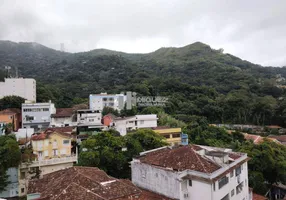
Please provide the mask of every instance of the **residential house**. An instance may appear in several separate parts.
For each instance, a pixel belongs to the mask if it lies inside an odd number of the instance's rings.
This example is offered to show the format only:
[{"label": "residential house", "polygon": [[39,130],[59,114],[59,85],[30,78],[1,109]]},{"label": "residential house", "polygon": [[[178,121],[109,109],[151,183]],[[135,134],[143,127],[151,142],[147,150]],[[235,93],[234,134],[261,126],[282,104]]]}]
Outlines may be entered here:
[{"label": "residential house", "polygon": [[20,179],[19,184],[20,189],[19,195],[21,196],[26,195],[27,189],[28,180],[32,178],[35,173],[41,176],[53,172],[69,167],[73,166],[74,163],[77,162],[77,150],[72,151],[72,146],[71,142],[76,139],[73,135],[59,131],[59,130],[55,131],[52,129],[47,129],[46,131],[39,134],[33,135],[31,138],[32,144],[33,154],[37,158],[28,162],[23,162],[20,167]]},{"label": "residential house", "polygon": [[0,111],[0,122],[8,124],[12,124],[12,127],[13,131],[17,131],[20,128],[21,124],[21,110],[16,108],[10,108]]},{"label": "residential house", "polygon": [[284,185],[281,183],[275,183],[277,184],[273,184],[269,193],[269,195],[270,199],[275,200],[284,200],[286,197],[286,185]]},{"label": "residential house", "polygon": [[56,108],[56,113],[51,115],[51,121],[50,126],[53,127],[59,127],[76,126],[77,124],[76,119],[76,115],[74,109],[72,108]]},{"label": "residential house", "polygon": [[85,109],[83,110],[78,110],[77,113],[77,123],[78,131],[79,133],[83,131],[101,131],[104,127],[104,125],[102,123],[102,115],[100,111],[98,110],[91,110]]},{"label": "residential house", "polygon": [[90,104],[89,108],[92,110],[98,110],[102,111],[104,107],[110,107],[114,109],[114,110],[118,110],[118,111],[124,108],[126,97],[124,94],[112,94],[102,93],[100,94],[90,94],[89,99],[89,104]]},{"label": "residential house", "polygon": [[36,100],[36,83],[35,79],[19,78],[6,78],[3,83],[0,80],[0,99],[6,96],[9,96],[14,95],[19,96],[29,101],[31,101],[35,102]]},{"label": "residential house", "polygon": [[12,167],[14,168],[9,168],[6,173],[8,175],[8,179],[9,183],[8,186],[3,190],[5,191],[0,192],[0,200],[1,198],[1,197],[8,198],[17,197],[18,195],[18,168],[16,168]]},{"label": "residential house", "polygon": [[169,144],[173,146],[173,145],[177,145],[181,144],[181,135],[182,131],[181,128],[177,128],[161,127],[155,127],[157,128],[152,128],[155,133],[157,133],[162,136],[166,138],[166,140]]},{"label": "residential house", "polygon": [[115,125],[113,124],[115,119],[118,118],[116,116],[110,113],[104,116],[103,117],[103,122],[104,126],[111,127]]},{"label": "residential house", "polygon": [[22,128],[34,128],[36,132],[37,131],[39,130],[43,130],[49,127],[51,122],[51,115],[56,114],[56,110],[54,104],[50,101],[47,103],[26,103],[22,104]]},{"label": "residential house", "polygon": [[247,154],[243,153],[234,152],[230,149],[226,149],[213,147],[193,145],[187,145],[185,146],[164,147],[140,153],[139,157],[133,159],[131,163],[132,181],[136,186],[174,199],[187,200],[230,200],[228,199],[239,200],[249,200]]},{"label": "residential house", "polygon": [[153,128],[157,127],[157,119],[158,121],[157,115],[153,114],[150,114],[146,115],[137,115],[129,117],[121,118],[115,118],[114,121],[114,127],[122,136],[126,135],[128,131],[130,131],[142,128]]},{"label": "residential house", "polygon": [[165,197],[161,195],[148,191],[139,188],[134,185],[128,180],[117,179],[109,176],[103,171],[95,167],[70,167],[72,168],[65,169],[45,175],[41,178],[36,180],[32,180],[29,182],[29,186],[27,198],[29,200],[66,200],[70,199],[81,200],[136,200],[171,200],[171,198]]}]

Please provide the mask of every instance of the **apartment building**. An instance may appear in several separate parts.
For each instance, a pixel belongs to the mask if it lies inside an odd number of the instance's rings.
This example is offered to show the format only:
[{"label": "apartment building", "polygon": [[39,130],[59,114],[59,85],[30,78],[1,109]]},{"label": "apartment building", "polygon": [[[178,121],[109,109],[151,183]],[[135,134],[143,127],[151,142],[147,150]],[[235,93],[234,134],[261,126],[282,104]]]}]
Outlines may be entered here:
[{"label": "apartment building", "polygon": [[33,153],[31,156],[36,158],[25,162],[20,165],[19,176],[19,196],[23,196],[26,195],[28,187],[28,181],[38,173],[40,177],[41,176],[60,170],[70,167],[72,167],[75,162],[77,162],[77,150],[72,151],[72,147],[71,143],[74,138],[75,141],[75,137],[72,135],[58,130],[54,130],[51,128],[39,134],[33,135],[31,138]]},{"label": "apartment building", "polygon": [[20,78],[8,78],[4,79],[4,82],[0,82],[0,99],[6,96],[9,96],[14,95],[19,96],[29,101],[36,102],[36,82],[34,79]]},{"label": "apartment building", "polygon": [[248,169],[247,164],[248,158],[246,154],[242,153],[234,152],[230,149],[225,149],[213,147],[193,145],[185,145],[187,146],[165,147],[143,152],[142,152],[138,158],[134,158],[131,163],[132,175],[132,182],[137,186],[174,199],[187,200],[199,199],[208,200],[249,200],[248,175]]},{"label": "apartment building", "polygon": [[8,175],[8,180],[9,182],[5,189],[1,192],[0,193],[0,200],[1,200],[1,197],[7,198],[11,198],[19,196],[18,195],[18,168],[12,167],[14,168],[9,168],[6,173],[7,177]]},{"label": "apartment building", "polygon": [[26,103],[22,104],[22,128],[33,128],[36,130],[34,131],[42,130],[49,127],[51,122],[51,116],[56,113],[56,109],[53,102],[52,104],[50,100],[48,103]]},{"label": "apartment building", "polygon": [[134,130],[142,128],[152,128],[157,127],[157,119],[158,121],[157,115],[153,114],[148,114],[150,115],[137,115],[129,117],[121,118],[115,118],[114,121],[114,127],[122,136],[126,135],[128,131]]},{"label": "apartment building", "polygon": [[102,111],[104,107],[110,107],[116,110],[120,110],[123,109],[126,101],[126,96],[123,94],[112,94],[103,93],[99,94],[90,94],[89,99],[89,108],[92,110],[98,110]]},{"label": "apartment building", "polygon": [[181,143],[181,139],[182,141],[181,135],[182,131],[181,128],[177,128],[161,127],[155,127],[157,128],[152,128],[154,132],[166,138],[166,142],[170,144],[171,146],[176,145],[182,144]]}]

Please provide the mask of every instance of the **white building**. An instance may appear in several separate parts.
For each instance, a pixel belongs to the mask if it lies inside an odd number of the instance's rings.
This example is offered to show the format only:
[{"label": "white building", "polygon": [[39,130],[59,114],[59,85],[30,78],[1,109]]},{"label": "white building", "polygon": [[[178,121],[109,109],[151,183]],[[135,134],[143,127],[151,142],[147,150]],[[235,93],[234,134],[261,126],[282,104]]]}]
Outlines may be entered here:
[{"label": "white building", "polygon": [[89,99],[89,104],[90,104],[89,108],[92,110],[98,110],[102,111],[104,107],[110,107],[116,110],[120,110],[124,108],[126,97],[124,94],[112,94],[102,93],[100,94],[90,94]]},{"label": "white building", "polygon": [[51,115],[51,121],[50,126],[53,127],[61,127],[76,126],[77,124],[76,119],[76,115],[74,110],[72,109],[74,108],[57,108],[56,111],[56,113]]},{"label": "white building", "polygon": [[56,110],[54,104],[50,102],[46,103],[26,103],[22,104],[22,128],[34,128],[36,132],[40,129],[44,129],[50,126],[51,119],[51,115],[56,113]]},{"label": "white building", "polygon": [[157,127],[157,121],[158,119],[156,114],[150,114],[148,115],[137,115],[129,117],[123,118],[116,118],[114,121],[114,126],[117,131],[120,132],[121,135],[126,135],[127,131],[134,130],[141,128],[152,128]]},{"label": "white building", "polygon": [[5,96],[9,96],[14,95],[19,96],[26,99],[27,100],[31,101],[36,102],[36,82],[34,79],[18,78],[7,78],[3,81],[5,82],[0,82],[0,99],[4,97]]},{"label": "white building", "polygon": [[139,187],[164,195],[170,198],[184,200],[249,200],[248,176],[248,170],[247,163],[248,159],[247,154],[234,152],[230,149],[224,149],[212,147],[192,145],[187,146],[165,147],[141,153],[139,158],[134,158],[131,163],[132,177],[132,182]]},{"label": "white building", "polygon": [[102,115],[100,111],[98,110],[88,110],[84,109],[86,110],[78,110],[77,113],[77,120],[78,126],[86,126],[91,128],[94,127],[98,126],[102,126]]}]

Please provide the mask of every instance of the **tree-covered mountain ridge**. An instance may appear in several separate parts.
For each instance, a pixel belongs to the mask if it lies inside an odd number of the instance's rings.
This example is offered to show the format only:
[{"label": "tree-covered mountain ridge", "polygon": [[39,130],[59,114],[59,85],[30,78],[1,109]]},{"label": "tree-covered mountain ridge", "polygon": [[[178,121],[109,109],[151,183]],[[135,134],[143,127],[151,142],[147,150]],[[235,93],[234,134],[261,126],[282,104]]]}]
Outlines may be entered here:
[{"label": "tree-covered mountain ridge", "polygon": [[279,109],[284,98],[284,89],[280,86],[284,84],[284,77],[286,77],[286,67],[264,67],[241,59],[230,54],[224,53],[222,49],[213,49],[209,45],[198,42],[182,47],[164,47],[150,53],[133,54],[103,49],[97,49],[86,52],[74,53],[68,53],[54,50],[37,43],[17,43],[9,41],[0,41],[0,70],[7,66],[12,66],[11,74],[15,73],[16,67],[21,76],[33,78],[37,80],[38,101],[45,101],[51,99],[57,103],[58,107],[68,107],[74,104],[86,101],[89,94],[102,92],[117,93],[123,91],[134,91],[143,95],[162,95],[170,97],[170,104],[164,111],[186,121],[191,115],[204,116],[211,122],[220,122],[268,124],[270,123],[283,124],[284,111]]}]

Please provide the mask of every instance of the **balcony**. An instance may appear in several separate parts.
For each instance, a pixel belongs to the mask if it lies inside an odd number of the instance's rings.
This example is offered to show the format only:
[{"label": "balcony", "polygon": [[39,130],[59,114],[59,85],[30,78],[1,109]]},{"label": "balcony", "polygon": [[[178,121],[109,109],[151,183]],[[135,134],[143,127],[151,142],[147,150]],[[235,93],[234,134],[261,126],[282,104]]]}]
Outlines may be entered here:
[{"label": "balcony", "polygon": [[55,165],[64,163],[77,162],[77,156],[69,156],[71,157],[55,158],[43,160],[39,160],[30,162],[22,163],[20,166],[20,168],[37,167],[44,166]]}]

